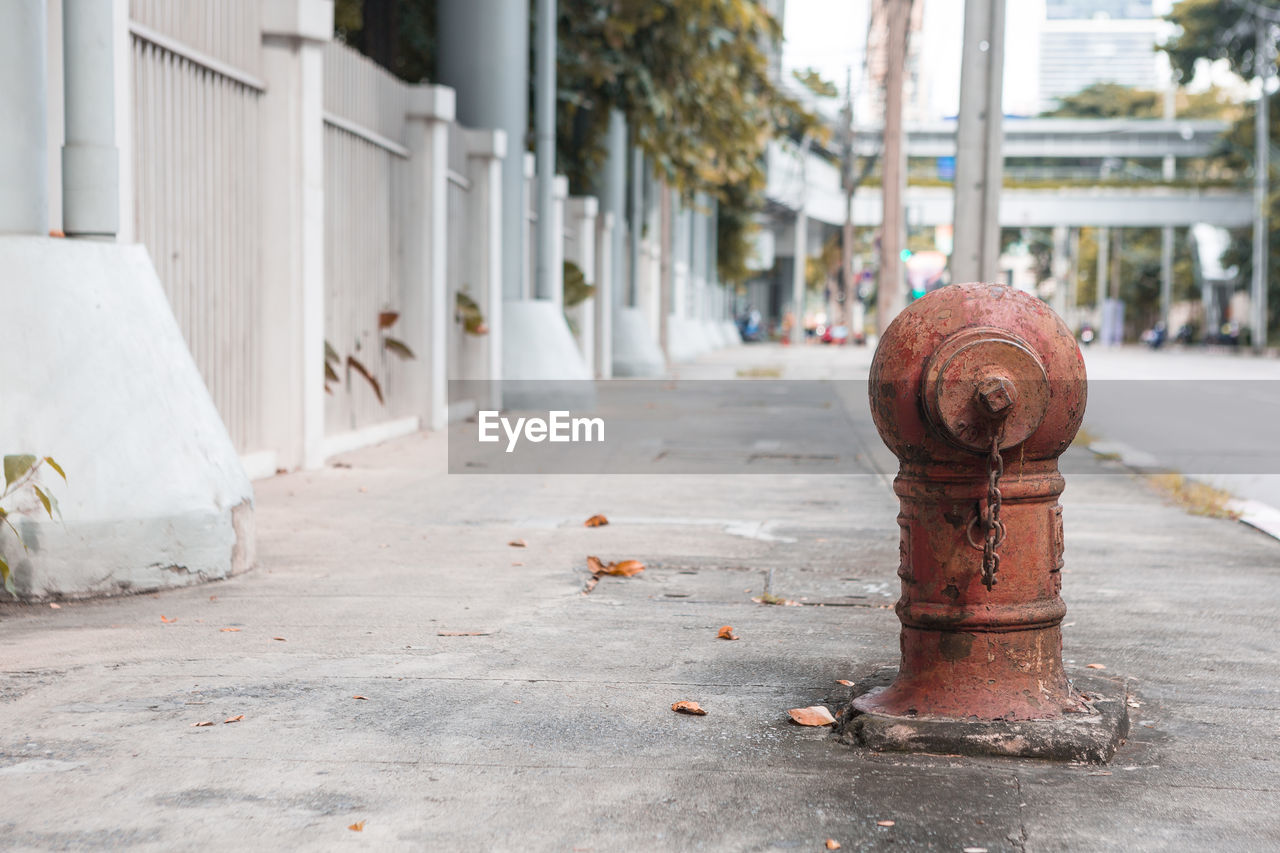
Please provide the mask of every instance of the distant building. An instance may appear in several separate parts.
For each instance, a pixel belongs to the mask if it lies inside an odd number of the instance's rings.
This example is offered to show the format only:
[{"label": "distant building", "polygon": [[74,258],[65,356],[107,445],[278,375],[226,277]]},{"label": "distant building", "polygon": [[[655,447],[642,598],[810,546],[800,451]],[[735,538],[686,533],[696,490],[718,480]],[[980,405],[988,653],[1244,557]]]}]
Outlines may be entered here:
[{"label": "distant building", "polygon": [[1154,49],[1168,28],[1167,23],[1154,15],[1151,0],[1045,0],[1045,15],[1040,32],[1039,83],[1041,111],[1057,107],[1059,99],[1096,83],[1109,82],[1142,89],[1160,89],[1165,83],[1159,56]]}]

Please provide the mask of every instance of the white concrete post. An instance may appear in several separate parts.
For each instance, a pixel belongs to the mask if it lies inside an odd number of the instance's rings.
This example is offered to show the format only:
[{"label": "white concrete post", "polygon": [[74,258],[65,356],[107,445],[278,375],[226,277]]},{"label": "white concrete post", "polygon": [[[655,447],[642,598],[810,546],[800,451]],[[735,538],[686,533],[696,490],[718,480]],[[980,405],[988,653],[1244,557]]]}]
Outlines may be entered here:
[{"label": "white concrete post", "polygon": [[1066,317],[1067,301],[1067,280],[1069,272],[1069,235],[1067,226],[1054,226],[1052,234],[1053,245],[1051,267],[1054,280],[1054,289],[1052,305],[1053,309],[1061,317]]},{"label": "white concrete post", "polygon": [[[566,206],[569,196],[568,178],[558,174],[554,179],[550,221],[547,225],[554,239],[549,239],[545,236],[541,200],[539,206],[539,228],[537,269],[541,272],[544,254],[547,265],[547,276],[544,282],[535,281],[536,298],[549,300],[562,312],[564,307],[563,290],[564,238],[566,215]],[[543,181],[540,174],[537,181]]]},{"label": "white concrete post", "polygon": [[48,229],[46,38],[47,19],[44,0],[15,0],[7,4],[4,25],[0,29],[0,205],[0,233],[46,234]]},{"label": "white concrete post", "polygon": [[448,423],[446,352],[453,307],[446,304],[449,289],[446,281],[447,261],[448,126],[455,118],[455,91],[444,86],[422,85],[411,91],[407,115],[406,137],[411,152],[406,213],[403,219],[404,235],[404,289],[402,297],[403,328],[417,357],[405,374],[407,401],[425,429],[440,430]]},{"label": "white concrete post", "polygon": [[261,130],[263,222],[261,303],[263,384],[261,415],[266,446],[277,451],[277,465],[288,468],[319,468],[323,463],[324,403],[324,236],[323,85],[322,46],[332,36],[333,8],[331,0],[263,0],[262,11],[264,93]]},{"label": "white concrete post", "polygon": [[119,230],[119,153],[116,146],[115,71],[115,3],[99,0],[63,0],[62,16],[63,32],[64,132],[65,142],[62,149],[62,205],[63,231],[69,236],[114,238]]},{"label": "white concrete post", "polygon": [[[565,232],[573,234],[572,253],[566,258],[579,267],[588,286],[596,284],[596,220],[598,212],[598,200],[593,197],[572,197],[567,199],[563,209],[566,225]],[[594,376],[595,328],[595,307],[598,294],[565,311],[577,327],[577,340],[584,359]],[[560,244],[564,246],[566,241],[561,240]]]},{"label": "white concrete post", "polygon": [[613,320],[618,307],[615,303],[616,293],[620,285],[618,280],[622,267],[617,258],[617,250],[621,243],[617,239],[619,224],[613,211],[606,211],[597,218],[595,237],[596,271],[596,291],[594,299],[594,324],[595,328],[594,373],[597,378],[612,379],[613,343]]},{"label": "white concrete post", "polygon": [[491,409],[500,409],[502,401],[499,382],[502,377],[503,231],[503,162],[507,154],[507,140],[505,132],[500,130],[468,130],[468,177],[471,183],[470,230],[470,265],[475,299],[484,315],[488,331],[484,337],[483,376],[477,377],[488,381],[490,397],[485,406]]}]

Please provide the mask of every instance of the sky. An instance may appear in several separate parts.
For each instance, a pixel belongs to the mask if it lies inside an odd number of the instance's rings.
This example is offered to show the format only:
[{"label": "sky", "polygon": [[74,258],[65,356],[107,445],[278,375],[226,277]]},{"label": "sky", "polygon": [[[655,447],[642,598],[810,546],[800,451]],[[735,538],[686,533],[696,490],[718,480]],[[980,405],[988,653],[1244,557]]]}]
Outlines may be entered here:
[{"label": "sky", "polygon": [[[787,0],[784,23],[783,67],[787,71],[813,67],[843,90],[847,66],[852,66],[856,84],[862,60],[870,0]],[[934,117],[954,116],[958,109],[961,38],[965,0],[923,0],[925,17],[922,48],[933,71],[929,104]],[[1038,66],[1038,27],[1044,15],[1044,0],[1006,0],[1004,107],[1006,113],[1028,115],[1038,112],[1037,74],[1026,72]],[[1166,13],[1174,0],[1153,0],[1157,16]]]}]

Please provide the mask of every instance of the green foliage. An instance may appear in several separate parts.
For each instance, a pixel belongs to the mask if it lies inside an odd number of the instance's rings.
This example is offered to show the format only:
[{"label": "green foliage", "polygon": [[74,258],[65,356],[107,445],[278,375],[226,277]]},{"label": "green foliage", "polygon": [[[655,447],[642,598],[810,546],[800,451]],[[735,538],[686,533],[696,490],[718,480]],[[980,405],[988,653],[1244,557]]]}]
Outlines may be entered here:
[{"label": "green foliage", "polygon": [[1043,113],[1047,117],[1110,118],[1120,117],[1135,118],[1159,118],[1162,114],[1162,102],[1160,92],[1137,89],[1111,82],[1094,83],[1074,94],[1059,98],[1059,105],[1054,109]]},{"label": "green foliage", "polygon": [[338,39],[359,51],[406,82],[417,83],[431,79],[434,75],[436,47],[436,0],[335,0],[335,34]]},{"label": "green foliage", "polygon": [[[41,458],[31,454],[4,455],[3,462],[5,484],[0,496],[0,522],[11,531],[25,551],[28,546],[10,519],[17,510],[4,506],[4,501],[11,501],[27,489],[35,496],[51,520],[62,516],[57,501],[52,493],[38,484],[39,469],[46,464],[66,482],[66,475],[63,469],[53,458],[48,456]],[[16,594],[11,569],[7,561],[0,554],[0,580],[9,594]]]},{"label": "green foliage", "polygon": [[803,71],[793,70],[793,78],[816,96],[822,98],[834,98],[838,96],[838,90],[835,84],[823,78],[816,69],[808,68]]},{"label": "green foliage", "polygon": [[563,266],[563,300],[565,309],[575,307],[593,296],[596,290],[595,286],[587,283],[584,273],[578,265],[571,261],[564,261]]},{"label": "green foliage", "polygon": [[478,304],[464,291],[460,290],[455,293],[455,322],[461,323],[466,334],[480,336],[487,334],[488,330],[483,312]]},{"label": "green foliage", "polygon": [[720,203],[718,262],[722,279],[735,282],[745,277],[753,212],[761,206],[765,177],[763,159],[768,141],[776,134],[826,136],[817,119],[772,82],[763,45],[780,40],[780,25],[757,0],[560,0],[558,74],[558,167],[568,176],[574,193],[589,192],[604,155],[603,139],[610,107],[624,111],[635,144],[643,150],[656,175],[688,198],[704,191]]}]

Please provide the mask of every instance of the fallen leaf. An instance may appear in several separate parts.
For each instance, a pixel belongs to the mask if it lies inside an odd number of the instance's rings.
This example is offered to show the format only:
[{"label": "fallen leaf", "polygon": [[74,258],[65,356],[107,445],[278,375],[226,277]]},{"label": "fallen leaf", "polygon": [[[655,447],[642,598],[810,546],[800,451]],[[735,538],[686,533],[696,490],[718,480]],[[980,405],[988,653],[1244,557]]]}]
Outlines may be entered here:
[{"label": "fallen leaf", "polygon": [[49,606],[52,609],[61,609],[61,605],[57,603],[50,603]]},{"label": "fallen leaf", "polygon": [[488,636],[492,635],[493,631],[438,631],[436,636],[447,637],[478,636]]},{"label": "fallen leaf", "polygon": [[271,638],[276,641],[287,642],[286,638],[278,636]]},{"label": "fallen leaf", "polygon": [[217,595],[213,595],[209,596],[209,601],[213,602],[217,600]]},{"label": "fallen leaf", "polygon": [[891,820],[881,820],[877,821],[877,825],[883,827],[891,827],[895,825],[895,821]]},{"label": "fallen leaf", "polygon": [[525,563],[516,561],[510,564],[514,567],[520,567],[524,565],[524,564]]},{"label": "fallen leaf", "polygon": [[361,493],[367,493],[369,490],[367,486],[361,486],[358,491]]},{"label": "fallen leaf", "polygon": [[734,633],[732,626],[726,625],[720,628],[716,637],[727,640],[738,640],[739,636]]},{"label": "fallen leaf", "polygon": [[362,820],[348,826],[347,828],[352,831],[358,832],[362,832],[367,821]]},{"label": "fallen leaf", "polygon": [[224,720],[224,724],[235,723],[244,720],[244,713]]},{"label": "fallen leaf", "polygon": [[630,577],[645,570],[644,564],[637,560],[625,560],[618,562],[605,564],[598,557],[588,556],[587,561],[588,567],[595,576],[608,575],[626,577]]},{"label": "fallen leaf", "polygon": [[825,842],[825,847],[829,850],[836,850],[841,849],[841,844],[837,841],[833,839],[827,839]]},{"label": "fallen leaf", "polygon": [[527,547],[527,542],[523,539],[516,539],[509,542],[508,545],[511,547],[519,548],[523,548]]},{"label": "fallen leaf", "polygon": [[200,722],[191,723],[191,727],[208,727],[214,725],[214,721],[200,721]]},{"label": "fallen leaf", "polygon": [[675,702],[671,707],[673,711],[688,715],[703,716],[708,713],[696,702],[688,700],[683,700]]},{"label": "fallen leaf", "polygon": [[220,629],[220,632],[240,632],[242,628],[234,627],[225,627]]},{"label": "fallen leaf", "polygon": [[589,594],[599,582],[599,575],[593,574],[592,575],[585,584],[582,593],[584,595]]},{"label": "fallen leaf", "polygon": [[352,696],[352,699],[357,700],[363,700],[367,701],[369,699],[366,696],[357,694]]},{"label": "fallen leaf", "polygon": [[171,619],[161,614],[160,618],[163,623],[173,623],[177,621],[177,618]]},{"label": "fallen leaf", "polygon": [[604,515],[596,514],[585,521],[585,526],[590,527],[596,527],[608,525],[609,521]]},{"label": "fallen leaf", "polygon": [[1098,670],[1104,670],[1107,668],[1105,665],[1097,663],[1092,663],[1087,665],[1087,668]]},{"label": "fallen leaf", "polygon": [[840,679],[835,682],[841,685],[850,687],[854,686],[854,682],[844,679]]},{"label": "fallen leaf", "polygon": [[834,724],[836,720],[825,706],[818,705],[805,708],[790,709],[788,712],[792,720],[796,723],[803,726],[824,726]]}]

